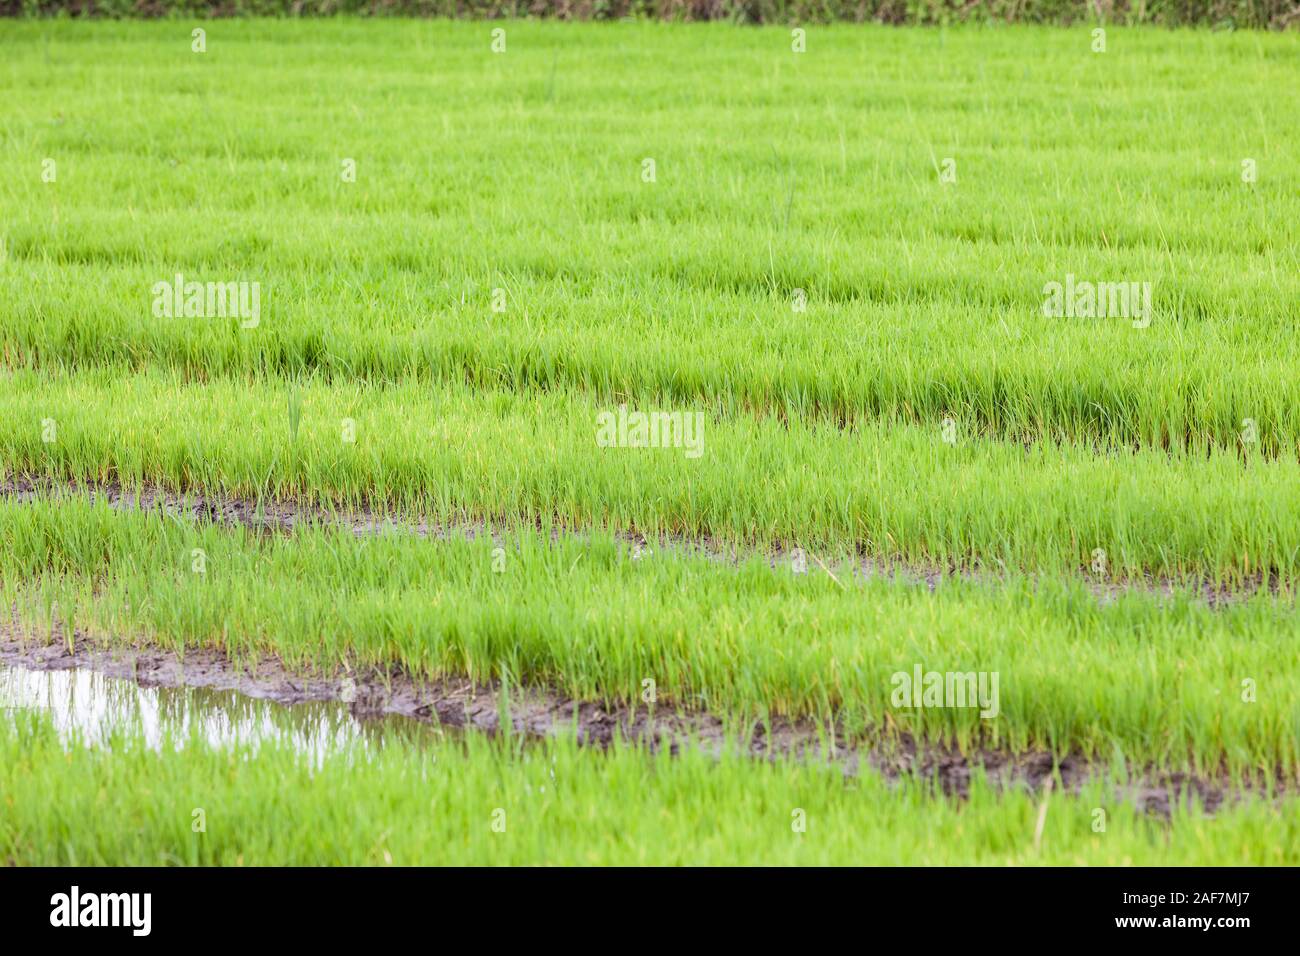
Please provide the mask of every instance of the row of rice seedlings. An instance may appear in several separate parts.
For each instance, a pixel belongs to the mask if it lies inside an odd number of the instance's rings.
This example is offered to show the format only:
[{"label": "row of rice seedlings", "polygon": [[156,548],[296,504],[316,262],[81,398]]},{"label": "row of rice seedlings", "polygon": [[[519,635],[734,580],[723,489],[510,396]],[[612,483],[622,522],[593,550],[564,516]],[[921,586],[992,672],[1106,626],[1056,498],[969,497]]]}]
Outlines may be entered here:
[{"label": "row of rice seedlings", "polygon": [[[1300,560],[1300,518],[1291,506],[1296,463],[1259,458],[1244,465],[1234,451],[1212,448],[1181,453],[1117,448],[1104,455],[1073,444],[1027,446],[972,437],[960,429],[871,420],[849,429],[775,419],[714,415],[708,408],[621,408],[572,393],[523,394],[462,385],[404,383],[390,387],[213,379],[200,384],[150,370],[126,377],[108,369],[65,375],[22,371],[0,374],[0,458],[10,472],[144,482],[237,495],[299,498],[430,514],[438,518],[553,520],[567,526],[602,526],[741,545],[826,548],[926,566],[1085,573],[1107,582],[1154,575],[1240,586],[1291,586]],[[633,419],[656,411],[675,417]]]}]

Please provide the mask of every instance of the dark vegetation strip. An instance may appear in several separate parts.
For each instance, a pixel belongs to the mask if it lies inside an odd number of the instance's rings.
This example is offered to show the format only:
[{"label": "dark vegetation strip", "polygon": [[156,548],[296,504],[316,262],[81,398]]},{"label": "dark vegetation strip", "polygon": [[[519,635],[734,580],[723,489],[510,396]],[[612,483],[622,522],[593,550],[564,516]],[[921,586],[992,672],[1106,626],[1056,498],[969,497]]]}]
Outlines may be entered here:
[{"label": "dark vegetation strip", "polygon": [[715,0],[463,0],[0,0],[0,15],[58,15],[112,18],[279,16],[334,16],[339,15],[478,18],[529,17],[580,20],[658,19],[672,21],[725,21],[742,24],[791,24],[836,22],[937,25],[966,22],[1043,23],[1066,25],[1103,19],[1126,24],[1153,24],[1167,26],[1210,25],[1224,30],[1239,27],[1283,29],[1300,19],[1300,8],[1285,0],[987,0]]}]

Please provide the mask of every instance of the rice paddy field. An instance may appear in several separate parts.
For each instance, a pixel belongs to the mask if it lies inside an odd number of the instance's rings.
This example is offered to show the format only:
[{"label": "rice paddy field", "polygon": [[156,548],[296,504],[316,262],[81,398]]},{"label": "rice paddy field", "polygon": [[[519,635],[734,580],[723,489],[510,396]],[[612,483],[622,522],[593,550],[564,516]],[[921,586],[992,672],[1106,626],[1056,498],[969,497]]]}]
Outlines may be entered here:
[{"label": "rice paddy field", "polygon": [[[0,696],[0,862],[19,865],[474,864],[1294,865],[1300,862],[1300,358],[1300,33],[1239,31],[1019,26],[916,27],[378,20],[0,20],[0,600],[0,677],[98,669],[175,685],[181,705],[100,704],[114,726],[100,734],[62,725],[52,700]],[[380,745],[310,748],[249,734],[182,740],[195,680],[268,698],[287,714],[308,699],[336,708],[329,727],[404,720]]]}]

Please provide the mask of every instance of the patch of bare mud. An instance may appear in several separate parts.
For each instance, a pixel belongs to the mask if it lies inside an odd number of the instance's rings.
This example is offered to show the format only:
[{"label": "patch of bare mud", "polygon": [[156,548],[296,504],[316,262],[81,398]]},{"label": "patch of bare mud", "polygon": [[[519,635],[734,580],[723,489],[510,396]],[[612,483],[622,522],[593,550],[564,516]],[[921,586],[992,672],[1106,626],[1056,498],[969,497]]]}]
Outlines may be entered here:
[{"label": "patch of bare mud", "polygon": [[[573,699],[545,688],[478,684],[458,677],[419,682],[399,672],[340,673],[333,678],[297,676],[272,657],[238,665],[218,649],[188,649],[183,657],[158,648],[107,646],[77,629],[70,644],[60,628],[47,644],[16,622],[0,626],[0,663],[37,671],[77,669],[134,681],[142,687],[197,688],[230,692],[287,706],[326,702],[342,702],[359,721],[404,718],[438,727],[497,734],[506,731],[534,739],[571,735],[584,745],[604,748],[621,739],[673,753],[692,746],[714,755],[741,753],[760,759],[790,758],[801,761],[830,763],[849,775],[875,771],[894,781],[914,777],[930,782],[948,796],[967,797],[972,777],[982,772],[994,786],[1042,792],[1049,783],[1056,789],[1075,793],[1094,778],[1116,779],[1108,769],[1077,756],[1056,757],[1045,751],[1021,753],[984,748],[970,752],[918,742],[906,734],[874,742],[837,742],[835,730],[806,722],[781,720],[737,726],[709,713],[612,706]],[[1211,813],[1227,801],[1266,796],[1264,785],[1237,785],[1225,774],[1217,778],[1144,770],[1128,773],[1128,783],[1116,784],[1116,798],[1131,802],[1144,811],[1167,817],[1174,806],[1194,800]],[[1291,788],[1274,783],[1273,796],[1283,796]]]},{"label": "patch of bare mud", "polygon": [[[260,532],[290,534],[300,529],[325,526],[345,529],[357,536],[404,534],[433,539],[470,538],[491,534],[487,522],[445,522],[371,509],[338,509],[286,499],[251,500],[193,491],[180,494],[155,485],[128,488],[111,481],[56,480],[38,476],[9,476],[0,481],[0,497],[23,503],[56,499],[70,495],[103,502],[115,509],[169,514],[189,520],[249,528]],[[810,574],[826,574],[843,586],[844,572],[826,566],[817,555],[792,546],[744,550],[728,546],[710,537],[647,536],[632,530],[614,532],[618,539],[628,545],[634,561],[650,556],[658,549],[734,564],[761,555],[771,568],[790,569],[800,552]],[[1080,578],[1101,602],[1110,602],[1132,591],[1171,600],[1178,593],[1194,595],[1211,607],[1222,607],[1261,593],[1289,597],[1276,577],[1258,574],[1236,589],[1211,581],[1177,581],[1151,574],[1117,580],[1101,579],[1080,568]],[[994,585],[1006,577],[986,568],[952,567],[861,555],[847,573],[852,578],[882,578],[935,591],[946,578]],[[568,531],[552,530],[553,540]]]}]

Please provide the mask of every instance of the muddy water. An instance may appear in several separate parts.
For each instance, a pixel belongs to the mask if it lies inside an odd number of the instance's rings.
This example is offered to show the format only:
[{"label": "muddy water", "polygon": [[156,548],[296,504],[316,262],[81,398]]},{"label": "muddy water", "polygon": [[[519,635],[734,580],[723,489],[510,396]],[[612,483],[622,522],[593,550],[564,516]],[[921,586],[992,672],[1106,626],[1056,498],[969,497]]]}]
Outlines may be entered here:
[{"label": "muddy water", "polygon": [[112,746],[114,734],[125,733],[142,740],[150,749],[182,748],[196,740],[221,749],[239,746],[254,751],[266,742],[293,748],[316,765],[332,754],[374,751],[393,740],[417,742],[433,739],[440,733],[435,727],[397,716],[357,719],[341,701],[313,701],[287,705],[230,691],[196,687],[147,687],[125,678],[111,677],[89,669],[35,670],[0,663],[0,714],[35,711],[46,714],[67,746]]},{"label": "muddy water", "polygon": [[[453,678],[417,683],[407,676],[357,673],[354,678],[302,677],[270,658],[239,666],[214,649],[193,648],[180,660],[171,651],[147,647],[102,649],[82,630],[57,628],[54,642],[43,643],[0,619],[0,723],[13,711],[45,711],[69,745],[113,745],[113,731],[128,728],[155,749],[200,740],[216,746],[286,744],[317,761],[338,751],[371,754],[397,738],[421,746],[446,734],[500,733],[502,688]],[[1049,779],[1073,793],[1095,778],[1112,779],[1113,766],[1077,755],[981,748],[966,752],[909,738],[860,742],[826,752],[826,730],[813,724],[776,720],[737,739],[722,718],[707,713],[666,711],[659,714],[574,700],[542,688],[512,688],[509,711],[510,732],[527,741],[574,734],[582,744],[600,748],[619,738],[656,748],[702,747],[711,754],[733,749],[760,758],[780,757],[833,762],[850,774],[878,771],[890,779],[917,777],[937,782],[946,794],[964,797],[977,770],[995,785],[1041,791]],[[1167,817],[1172,806],[1193,796],[1211,813],[1226,800],[1294,796],[1296,784],[1282,773],[1243,781],[1223,773],[1203,776],[1131,765],[1115,793],[1145,810]]]}]

